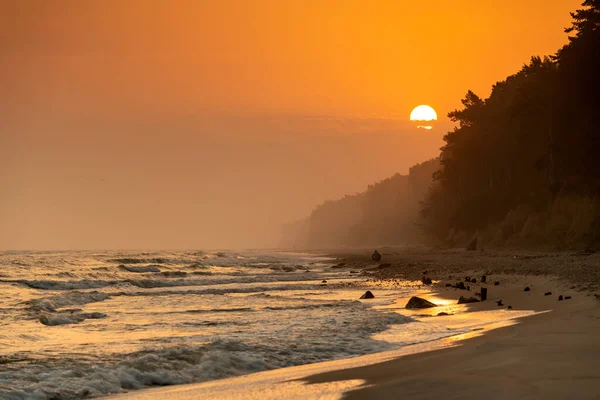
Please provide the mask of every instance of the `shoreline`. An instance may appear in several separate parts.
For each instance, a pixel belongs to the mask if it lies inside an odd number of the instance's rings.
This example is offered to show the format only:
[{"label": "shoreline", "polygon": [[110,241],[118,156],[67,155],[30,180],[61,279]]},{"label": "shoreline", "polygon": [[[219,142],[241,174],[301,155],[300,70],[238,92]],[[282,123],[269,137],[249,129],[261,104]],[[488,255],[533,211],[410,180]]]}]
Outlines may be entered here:
[{"label": "shoreline", "polygon": [[[399,398],[422,399],[440,398],[449,399],[567,399],[600,399],[600,374],[597,370],[596,356],[600,351],[600,302],[592,295],[598,290],[600,258],[595,254],[528,252],[467,252],[460,250],[409,254],[403,252],[385,256],[382,262],[392,264],[384,269],[372,265],[366,268],[376,280],[392,279],[396,276],[417,278],[427,266],[427,275],[439,279],[438,290],[450,296],[469,295],[464,291],[445,287],[445,283],[456,281],[456,273],[478,277],[483,273],[488,274],[488,301],[471,305],[472,309],[496,308],[494,301],[501,298],[505,305],[512,304],[514,309],[527,308],[537,311],[550,310],[521,320],[516,324],[501,328],[464,341],[457,347],[402,357],[383,363],[342,371],[331,371],[304,378],[307,385],[351,379],[361,379],[364,384],[343,393],[342,399],[386,399]],[[355,253],[346,259],[351,263],[366,257]],[[557,301],[560,294],[573,296],[570,300]],[[492,286],[495,279],[500,280],[500,286]],[[531,291],[525,292],[524,286],[530,286]],[[548,296],[543,295],[549,291],[553,294]]]},{"label": "shoreline", "polygon": [[[598,398],[600,394],[600,374],[595,372],[594,354],[600,350],[600,342],[593,333],[600,331],[600,303],[591,296],[577,291],[582,288],[552,276],[520,274],[513,270],[503,274],[494,274],[489,278],[500,280],[500,286],[489,286],[488,301],[471,305],[461,318],[467,318],[474,313],[500,309],[494,301],[501,297],[505,305],[512,304],[516,315],[520,309],[542,312],[504,325],[487,327],[470,333],[436,340],[438,347],[427,347],[432,343],[419,343],[386,352],[365,355],[353,358],[279,369],[202,383],[148,389],[110,396],[110,399],[149,399],[159,396],[168,399],[192,399],[213,396],[224,398],[253,398],[253,393],[261,398],[342,398],[346,399],[381,398],[467,398],[562,398],[576,392],[576,398]],[[395,279],[414,279],[428,268],[428,274],[440,280],[425,297],[456,300],[459,295],[473,295],[477,286],[470,292],[445,287],[445,283],[456,279],[444,274],[454,270],[454,264],[463,264],[458,270],[467,273],[484,269],[493,273],[495,266],[483,266],[478,262],[464,262],[467,257],[477,258],[477,254],[419,253],[412,256],[400,252],[396,261],[388,255],[382,260],[393,265],[383,268],[365,259],[365,254],[335,255],[348,268],[356,268],[362,265],[363,275],[384,282]],[[556,298],[559,292],[574,296],[570,300],[558,302]],[[514,257],[510,252],[499,258],[505,261]],[[532,287],[530,292],[523,292],[524,284]],[[553,296],[544,296],[544,291],[553,291]],[[396,262],[403,271],[394,271]],[[537,261],[542,257],[524,258]],[[413,258],[425,260],[422,265]],[[457,318],[458,316],[434,318]]]}]

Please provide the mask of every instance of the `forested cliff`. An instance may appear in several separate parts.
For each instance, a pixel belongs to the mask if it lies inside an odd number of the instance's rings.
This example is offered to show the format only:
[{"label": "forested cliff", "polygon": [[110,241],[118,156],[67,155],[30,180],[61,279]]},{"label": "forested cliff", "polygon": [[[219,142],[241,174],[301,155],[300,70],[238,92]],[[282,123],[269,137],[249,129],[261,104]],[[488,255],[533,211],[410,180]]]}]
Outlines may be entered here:
[{"label": "forested cliff", "polygon": [[446,134],[439,158],[413,167],[408,176],[397,175],[369,187],[365,192],[326,203],[316,208],[307,219],[285,227],[283,245],[289,247],[364,246],[423,242],[447,246],[464,246],[475,236],[483,246],[513,246],[566,248],[577,247],[600,248],[600,131],[597,119],[600,108],[600,0],[585,0],[581,8],[572,13],[572,26],[566,29],[570,41],[552,56],[534,57],[517,72],[494,85],[488,98],[482,98],[469,90],[462,101],[463,107],[448,114],[456,127]]},{"label": "forested cliff", "polygon": [[505,245],[596,246],[600,219],[600,133],[596,120],[600,105],[600,0],[586,0],[581,9],[573,13],[573,26],[567,29],[570,42],[550,57],[535,57],[518,72],[495,84],[489,97],[483,100],[470,90],[462,101],[463,108],[449,113],[449,118],[458,125],[444,137],[445,143],[441,153],[441,170],[435,174],[434,185],[421,209],[422,225],[428,238],[439,243],[458,245],[476,235],[491,245]]}]

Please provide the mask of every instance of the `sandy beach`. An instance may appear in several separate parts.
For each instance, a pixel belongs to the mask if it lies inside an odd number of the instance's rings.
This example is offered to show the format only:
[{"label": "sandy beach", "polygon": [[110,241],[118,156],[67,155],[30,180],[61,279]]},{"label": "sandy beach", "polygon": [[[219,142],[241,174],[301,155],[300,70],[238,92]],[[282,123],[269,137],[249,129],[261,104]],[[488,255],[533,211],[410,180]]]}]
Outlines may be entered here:
[{"label": "sandy beach", "polygon": [[[480,289],[481,274],[487,276],[488,301],[470,304],[468,313],[440,317],[435,316],[443,307],[415,311],[430,314],[434,318],[473,318],[490,310],[511,307],[507,314],[528,310],[537,311],[535,315],[499,325],[492,324],[471,334],[440,340],[435,343],[407,346],[400,351],[382,353],[349,359],[270,371],[200,384],[146,390],[112,397],[122,399],[147,399],[160,397],[166,399],[222,398],[303,398],[386,399],[399,398],[422,399],[438,398],[475,399],[600,399],[600,373],[597,369],[597,358],[600,353],[600,303],[593,294],[597,290],[599,257],[594,254],[500,252],[424,251],[420,249],[397,251],[388,249],[381,263],[370,262],[367,251],[338,254],[342,268],[363,268],[362,274],[384,286],[397,279],[417,279],[425,274],[438,282],[422,296],[440,304],[452,305],[461,296],[471,296]],[[468,275],[476,278],[478,283],[470,283],[471,291],[447,288],[446,284],[462,281]],[[559,295],[572,297],[559,302]],[[497,300],[502,300],[503,306],[497,306]]]}]

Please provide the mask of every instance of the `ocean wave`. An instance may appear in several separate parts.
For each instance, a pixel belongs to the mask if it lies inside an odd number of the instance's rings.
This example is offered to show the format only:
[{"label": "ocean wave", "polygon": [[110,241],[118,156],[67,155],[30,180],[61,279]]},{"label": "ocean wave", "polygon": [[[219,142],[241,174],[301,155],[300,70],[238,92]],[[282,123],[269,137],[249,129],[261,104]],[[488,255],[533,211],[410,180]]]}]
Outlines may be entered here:
[{"label": "ocean wave", "polygon": [[[133,292],[122,291],[120,292],[111,293],[111,296],[160,296],[183,295],[223,295],[231,293],[236,294],[255,293],[259,294],[263,292],[276,291],[305,290],[312,289],[319,284],[290,284],[286,285],[255,286],[241,287],[217,288],[196,289],[176,290],[137,291]],[[179,285],[174,284],[169,286],[175,287]]]},{"label": "ocean wave", "polygon": [[169,259],[165,258],[115,258],[107,260],[110,262],[122,264],[165,264],[169,263]]},{"label": "ocean wave", "polygon": [[294,306],[267,306],[262,309],[264,310],[273,311],[296,310],[308,309],[331,308],[335,308],[337,307],[344,308],[361,302],[355,301],[338,301],[333,303],[311,304],[306,304]]},{"label": "ocean wave", "polygon": [[99,291],[87,292],[80,292],[74,291],[64,295],[56,296],[31,300],[25,304],[28,304],[30,309],[34,311],[42,311],[53,312],[60,308],[63,308],[71,306],[84,305],[89,303],[105,301],[111,297],[107,294]]},{"label": "ocean wave", "polygon": [[[327,272],[323,276],[320,262],[310,274],[304,273],[311,256],[252,252],[228,253],[153,252],[121,252],[66,252],[59,254],[33,255],[31,260],[22,257],[31,267],[7,266],[3,269],[10,277],[0,279],[0,285],[8,291],[7,301],[1,304],[0,313],[11,307],[6,330],[0,336],[6,354],[0,356],[0,399],[82,399],[159,385],[200,382],[270,369],[354,356],[389,349],[390,343],[373,339],[372,335],[385,330],[392,324],[402,324],[412,321],[400,315],[371,309],[372,303],[332,300],[336,284],[325,289],[319,285],[322,279],[333,281],[338,274]],[[55,336],[63,332],[88,332],[94,339],[80,344],[80,338]],[[31,351],[31,344],[49,351]],[[143,296],[166,296],[157,299]],[[10,354],[7,362],[2,358]],[[133,298],[117,296],[141,296]]]},{"label": "ocean wave", "polygon": [[192,275],[196,275],[205,276],[212,275],[212,272],[206,271],[195,271],[191,272]]},{"label": "ocean wave", "polygon": [[[218,276],[212,279],[145,279],[145,277],[140,279],[125,279],[122,281],[141,288],[149,288],[197,286],[202,286],[228,284],[258,284],[262,283],[269,284],[276,284],[280,282],[311,281],[310,277],[299,276],[297,275],[292,276],[288,275],[267,275],[249,276],[242,273],[236,275],[231,274],[226,277]],[[315,285],[320,284],[322,280],[313,279]],[[202,276],[208,274],[196,274]]]},{"label": "ocean wave", "polygon": [[54,326],[72,324],[77,324],[87,319],[95,319],[104,318],[108,315],[98,312],[89,313],[85,313],[77,311],[72,312],[67,312],[51,314],[42,314],[39,318],[40,323],[47,326]]},{"label": "ocean wave", "polygon": [[[188,274],[182,276],[181,271],[162,271],[156,275],[169,279],[129,279],[125,277],[118,279],[86,279],[74,280],[4,279],[0,279],[0,282],[21,284],[37,290],[52,290],[61,291],[104,288],[109,286],[128,285],[146,289],[177,287],[196,287],[227,284],[257,284],[264,283],[266,286],[254,287],[241,287],[239,291],[235,288],[213,289],[207,289],[207,294],[240,293],[247,293],[265,291],[274,286],[279,290],[288,290],[314,288],[321,281],[315,280],[315,284],[299,284],[277,285],[277,282],[307,281],[305,277],[281,276],[247,276],[241,275],[227,278],[203,279],[184,279]],[[213,275],[205,272],[191,275],[200,277]]]},{"label": "ocean wave", "polygon": [[188,265],[184,268],[189,269],[206,269],[209,267],[201,263],[193,263]]},{"label": "ocean wave", "polygon": [[85,280],[69,281],[43,280],[2,280],[2,282],[11,283],[17,283],[25,285],[31,288],[43,290],[63,290],[86,289],[102,288],[111,285],[115,284],[119,281],[92,280],[84,279]]},{"label": "ocean wave", "polygon": [[[369,331],[360,333],[351,341],[332,332],[328,334],[316,335],[300,340],[273,341],[268,344],[247,343],[234,340],[219,340],[199,346],[183,346],[136,352],[126,356],[124,360],[119,362],[97,359],[91,361],[62,359],[49,360],[46,364],[32,363],[26,367],[22,366],[12,374],[9,370],[4,373],[7,384],[0,386],[0,398],[49,400],[58,398],[68,400],[95,397],[151,387],[201,382],[267,370],[348,357],[391,349],[389,344],[368,338]],[[392,321],[384,317],[380,322],[384,326]]]},{"label": "ocean wave", "polygon": [[158,272],[162,272],[161,271],[159,267],[154,265],[140,266],[131,266],[123,264],[122,264],[118,267],[129,272],[138,273],[154,272],[154,273]]},{"label": "ocean wave", "polygon": [[[175,270],[176,271],[162,271],[161,270],[160,275],[166,277],[185,277],[189,274],[187,273],[188,272]],[[211,274],[204,271],[202,271],[202,273],[197,275],[209,275]]]},{"label": "ocean wave", "polygon": [[252,308],[248,307],[243,307],[239,308],[232,308],[210,309],[188,310],[184,311],[187,313],[215,313],[232,312],[236,312],[253,311]]}]

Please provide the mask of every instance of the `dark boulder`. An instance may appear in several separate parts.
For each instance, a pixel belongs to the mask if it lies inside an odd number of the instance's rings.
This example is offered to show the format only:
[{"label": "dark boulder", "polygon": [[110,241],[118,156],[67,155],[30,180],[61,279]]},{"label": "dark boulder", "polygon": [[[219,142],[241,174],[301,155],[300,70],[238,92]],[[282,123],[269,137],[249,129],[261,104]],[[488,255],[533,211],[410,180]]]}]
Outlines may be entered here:
[{"label": "dark boulder", "polygon": [[569,296],[565,296],[564,299],[567,300],[571,299],[573,297]]},{"label": "dark boulder", "polygon": [[485,283],[487,278],[486,275],[482,275],[480,280],[481,280],[482,283]]},{"label": "dark boulder", "polygon": [[407,309],[420,309],[427,308],[436,307],[437,305],[424,299],[414,296],[409,300],[405,307]]},{"label": "dark boulder", "polygon": [[436,315],[438,316],[447,316],[452,314],[450,314],[445,312],[441,312]]},{"label": "dark boulder", "polygon": [[552,295],[552,292],[547,292],[543,295],[547,296]]},{"label": "dark boulder", "polygon": [[431,278],[427,277],[423,277],[421,280],[421,282],[425,285],[431,285],[432,283],[432,282]]},{"label": "dark boulder", "polygon": [[500,284],[500,282],[499,281],[495,281],[494,284],[494,286],[499,286]]},{"label": "dark boulder", "polygon": [[448,283],[447,284],[446,282],[445,287],[452,287],[452,284]]},{"label": "dark boulder", "polygon": [[560,295],[559,294],[558,301],[563,301],[563,297],[564,296]]},{"label": "dark boulder", "polygon": [[526,292],[530,291],[531,290],[530,287],[527,287],[523,290]]},{"label": "dark boulder", "polygon": [[466,298],[466,297],[461,296],[459,299],[457,304],[466,304],[479,302],[479,300],[473,297]]},{"label": "dark boulder", "polygon": [[380,253],[376,250],[375,250],[372,255],[372,259],[373,261],[378,262],[380,261],[382,257]]},{"label": "dark boulder", "polygon": [[503,306],[503,304],[502,300],[498,300],[497,303],[498,306]]},{"label": "dark boulder", "polygon": [[375,298],[371,291],[367,291],[359,298],[362,299],[370,299]]},{"label": "dark boulder", "polygon": [[510,305],[508,305],[507,309],[511,310],[514,308]]},{"label": "dark boulder", "polygon": [[478,240],[476,236],[469,244],[466,249],[468,251],[473,251],[477,250],[477,242]]}]

